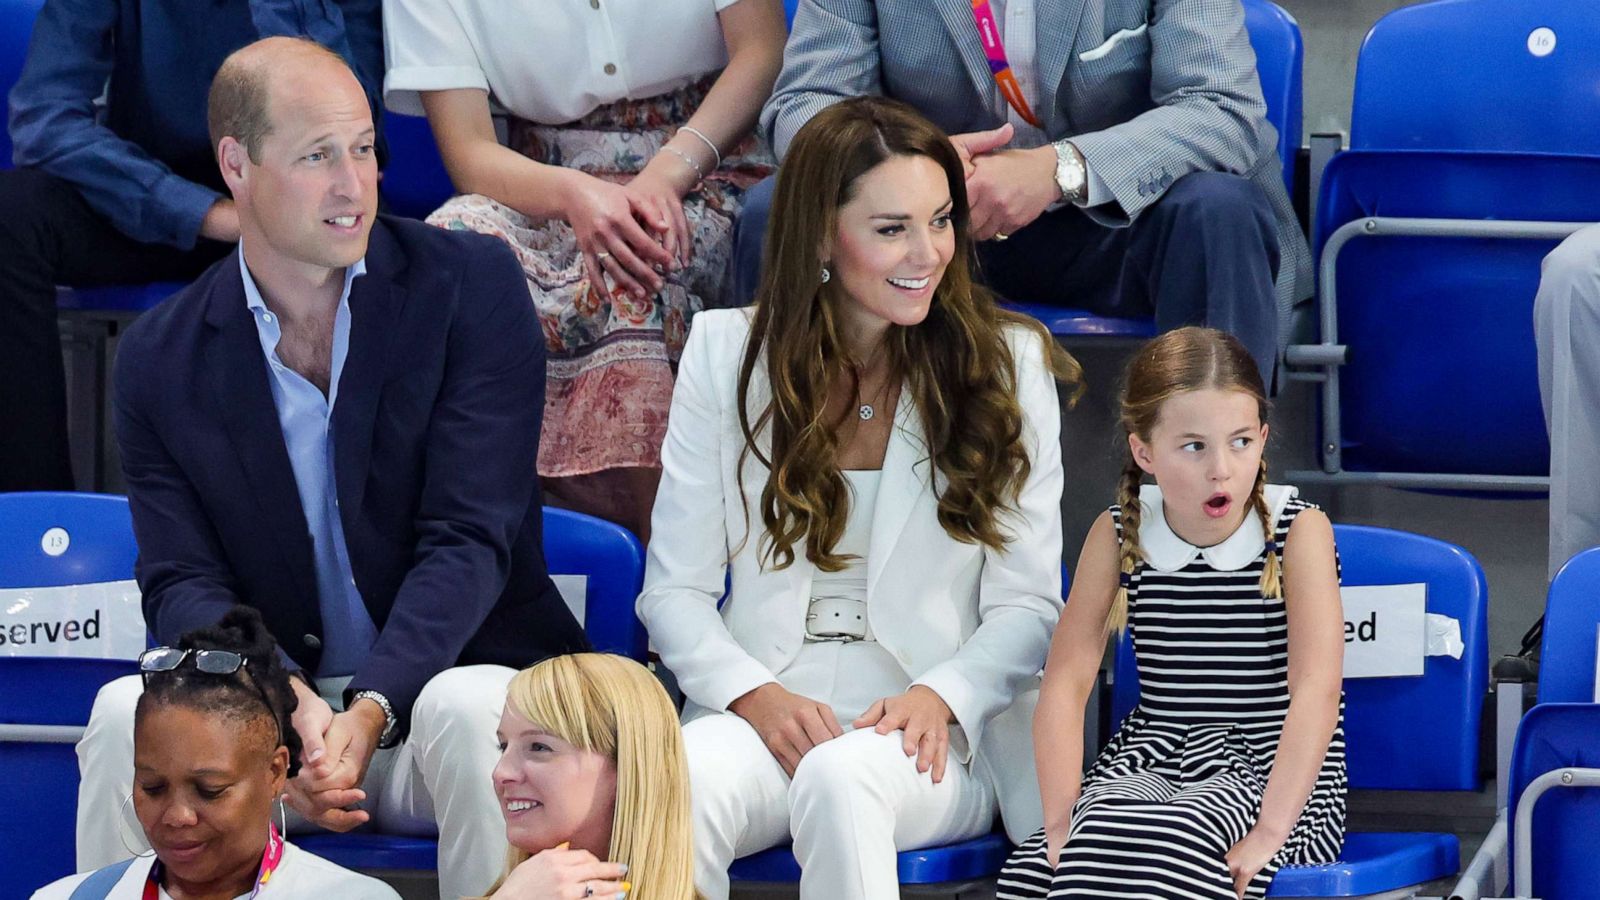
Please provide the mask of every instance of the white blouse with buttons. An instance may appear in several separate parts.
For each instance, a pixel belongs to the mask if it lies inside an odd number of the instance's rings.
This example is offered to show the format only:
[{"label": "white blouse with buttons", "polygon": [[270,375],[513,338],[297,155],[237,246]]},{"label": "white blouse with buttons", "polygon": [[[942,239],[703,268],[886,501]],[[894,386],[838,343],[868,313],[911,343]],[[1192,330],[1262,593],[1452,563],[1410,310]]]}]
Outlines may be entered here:
[{"label": "white blouse with buttons", "polygon": [[396,0],[385,0],[383,9],[387,71],[384,84],[385,104],[395,112],[422,115],[419,91],[471,88],[487,90],[495,102],[512,115],[543,124],[560,124],[576,120],[600,106],[624,99],[643,99],[671,92],[727,65],[727,51],[716,14],[739,0]]}]

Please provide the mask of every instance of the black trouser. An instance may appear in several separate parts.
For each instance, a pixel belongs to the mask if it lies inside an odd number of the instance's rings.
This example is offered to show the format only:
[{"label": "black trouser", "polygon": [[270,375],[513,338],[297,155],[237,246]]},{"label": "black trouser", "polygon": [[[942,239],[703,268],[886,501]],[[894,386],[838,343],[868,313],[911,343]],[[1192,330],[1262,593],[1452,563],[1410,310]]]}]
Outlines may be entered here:
[{"label": "black trouser", "polygon": [[[1274,216],[1267,195],[1252,181],[1227,173],[1199,172],[1180,178],[1128,228],[1102,226],[1073,206],[1045,214],[1004,241],[988,241],[977,244],[979,276],[1005,300],[1084,308],[1097,315],[1136,318],[1153,316],[1161,332],[1193,323],[1207,325],[1236,335],[1252,355],[1270,389],[1276,357],[1279,325],[1274,284],[1280,257]],[[759,279],[762,240],[775,180],[770,178],[747,191],[734,234],[733,270],[724,296],[731,305],[744,305],[753,298]]]},{"label": "black trouser", "polygon": [[57,328],[56,285],[84,287],[192,279],[234,246],[202,239],[191,251],[130,240],[93,210],[72,185],[34,169],[0,170],[0,491],[70,490],[74,487],[68,454],[64,362]]}]

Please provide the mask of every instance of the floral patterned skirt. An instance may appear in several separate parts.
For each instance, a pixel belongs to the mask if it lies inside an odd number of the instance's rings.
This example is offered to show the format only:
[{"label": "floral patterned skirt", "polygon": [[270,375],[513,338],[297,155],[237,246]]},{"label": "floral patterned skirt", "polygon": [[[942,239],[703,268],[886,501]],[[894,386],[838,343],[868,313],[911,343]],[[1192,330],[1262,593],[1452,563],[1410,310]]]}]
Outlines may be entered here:
[{"label": "floral patterned skirt", "polygon": [[[690,318],[718,293],[730,260],[732,227],[746,189],[772,172],[773,162],[752,136],[723,159],[722,166],[684,199],[684,213],[693,238],[693,258],[685,269],[669,274],[660,293],[640,301],[625,291],[589,283],[572,227],[560,219],[536,220],[482,195],[458,195],[428,217],[430,225],[492,234],[509,243],[521,261],[549,349],[545,408],[538,466],[541,477],[563,478],[628,467],[659,468],[676,364],[684,346]],[[618,184],[629,181],[689,117],[705,96],[714,76],[664,96],[604,105],[574,123],[550,127],[513,118],[507,131],[511,148],[538,162],[569,167]]]}]

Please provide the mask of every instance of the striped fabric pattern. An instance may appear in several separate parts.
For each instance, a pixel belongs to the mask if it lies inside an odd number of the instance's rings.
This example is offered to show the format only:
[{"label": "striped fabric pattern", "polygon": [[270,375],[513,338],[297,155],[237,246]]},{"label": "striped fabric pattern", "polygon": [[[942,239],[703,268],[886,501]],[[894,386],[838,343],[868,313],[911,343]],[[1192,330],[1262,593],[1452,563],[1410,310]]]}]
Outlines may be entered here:
[{"label": "striped fabric pattern", "polygon": [[[1254,562],[1234,572],[1215,569],[1202,556],[1174,573],[1141,564],[1130,585],[1129,623],[1141,681],[1141,701],[1086,774],[1065,849],[1054,873],[1047,867],[1043,830],[1026,841],[1009,860],[1000,877],[998,900],[1080,897],[1236,899],[1224,855],[1256,822],[1289,705],[1287,616],[1283,600],[1263,598],[1258,585],[1266,557],[1264,548]],[[1284,847],[1248,886],[1247,897],[1262,898],[1280,867],[1336,861],[1343,841],[1347,785],[1342,714],[1309,801]],[[1290,499],[1276,522],[1276,542],[1283,547],[1294,518],[1310,504]],[[1111,508],[1121,541],[1120,508]]]}]

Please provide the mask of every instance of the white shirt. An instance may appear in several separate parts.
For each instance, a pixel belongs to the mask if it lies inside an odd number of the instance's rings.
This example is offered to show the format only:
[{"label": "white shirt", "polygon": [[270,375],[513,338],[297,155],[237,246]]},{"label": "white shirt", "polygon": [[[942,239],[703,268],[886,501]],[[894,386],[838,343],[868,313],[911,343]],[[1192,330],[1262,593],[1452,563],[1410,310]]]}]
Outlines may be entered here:
[{"label": "white shirt", "polygon": [[643,99],[669,93],[727,65],[727,52],[717,14],[738,0],[385,0],[383,12],[387,71],[384,84],[385,105],[396,112],[422,115],[418,91],[472,88],[487,90],[497,104],[518,118],[551,125],[574,121],[601,106],[625,99]]},{"label": "white shirt", "polygon": [[[353,872],[303,850],[286,841],[284,855],[277,869],[257,896],[263,900],[293,900],[297,898],[337,898],[341,900],[400,900],[399,895],[386,884],[373,878]],[[155,856],[151,855],[135,859],[107,895],[108,900],[140,900]],[[63,878],[40,889],[33,894],[33,900],[67,900],[90,873],[80,873]],[[167,893],[161,891],[161,900],[168,900]]]}]

